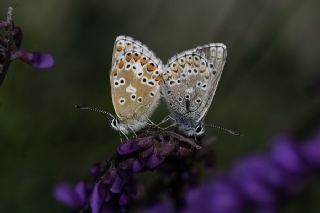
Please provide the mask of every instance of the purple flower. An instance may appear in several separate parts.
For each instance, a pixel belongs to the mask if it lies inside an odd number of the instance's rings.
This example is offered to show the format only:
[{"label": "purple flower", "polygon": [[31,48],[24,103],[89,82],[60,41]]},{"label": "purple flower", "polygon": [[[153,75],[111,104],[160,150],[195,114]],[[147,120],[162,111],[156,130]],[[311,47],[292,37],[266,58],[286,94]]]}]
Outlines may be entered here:
[{"label": "purple flower", "polygon": [[[302,142],[298,142],[290,137],[284,136],[277,137],[273,142],[270,150],[264,153],[247,156],[236,162],[230,170],[217,176],[212,180],[199,186],[192,187],[185,196],[184,201],[184,206],[175,212],[190,213],[202,212],[229,213],[236,213],[247,212],[264,213],[269,213],[278,212],[279,207],[285,198],[297,191],[298,187],[303,185],[307,179],[318,172],[320,168],[320,134],[316,134],[315,136]],[[144,212],[158,212],[156,207],[149,208]]]},{"label": "purple flower", "polygon": [[72,186],[67,183],[62,182],[62,183],[57,184],[54,188],[53,193],[54,198],[58,201],[74,209],[83,207],[86,203],[88,200],[88,196],[91,192],[92,187],[84,182],[80,182],[78,183],[74,186]]},{"label": "purple flower", "polygon": [[35,52],[20,48],[23,37],[22,29],[16,26],[15,27],[12,17],[12,12],[13,8],[9,7],[6,21],[0,21],[0,30],[3,30],[4,32],[2,35],[0,31],[0,85],[1,85],[8,71],[10,65],[13,60],[19,59],[29,64],[33,67],[37,69],[46,69],[52,67],[54,64],[54,60],[51,54],[44,52]]},{"label": "purple flower", "polygon": [[[169,131],[164,131],[160,129],[150,130],[145,134],[136,139],[127,141],[119,145],[116,154],[99,166],[96,165],[90,169],[90,172],[96,176],[98,180],[90,194],[90,201],[85,203],[81,202],[66,202],[58,196],[57,200],[70,206],[70,203],[77,203],[73,207],[83,208],[84,206],[88,206],[93,213],[113,211],[114,212],[123,211],[132,201],[144,198],[144,186],[139,182],[134,179],[134,174],[150,170],[154,170],[164,165],[168,161],[167,165],[170,166],[172,159],[177,162],[182,161],[193,153],[192,150],[196,150],[190,145],[190,139],[186,139],[184,142],[184,137],[175,133],[173,134]],[[184,150],[190,150],[182,155],[180,147]],[[181,170],[181,173],[186,174],[186,172]],[[174,171],[178,169],[172,168],[170,169]],[[74,199],[75,196],[68,196]],[[194,178],[194,176],[190,175],[188,176]],[[73,192],[73,190],[68,190]]]}]

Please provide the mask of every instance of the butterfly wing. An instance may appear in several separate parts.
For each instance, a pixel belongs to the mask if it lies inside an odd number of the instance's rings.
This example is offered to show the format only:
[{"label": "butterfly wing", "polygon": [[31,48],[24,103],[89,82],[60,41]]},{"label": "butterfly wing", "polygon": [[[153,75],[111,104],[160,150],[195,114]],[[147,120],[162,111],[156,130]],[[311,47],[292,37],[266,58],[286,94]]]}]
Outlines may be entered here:
[{"label": "butterfly wing", "polygon": [[194,126],[200,123],[207,113],[210,106],[223,70],[227,55],[226,45],[217,43],[212,43],[207,45],[188,50],[176,55],[169,60],[166,66],[162,77],[163,81],[162,93],[166,102],[171,115],[177,122],[189,126]]},{"label": "butterfly wing", "polygon": [[147,119],[154,109],[159,99],[160,95],[159,95],[162,66],[162,62],[144,45],[140,42],[130,37],[124,36],[120,36],[116,38],[112,58],[112,67],[110,73],[111,88],[113,105],[117,116],[122,123],[126,124],[135,130],[140,130],[136,126],[137,123],[146,123]]}]

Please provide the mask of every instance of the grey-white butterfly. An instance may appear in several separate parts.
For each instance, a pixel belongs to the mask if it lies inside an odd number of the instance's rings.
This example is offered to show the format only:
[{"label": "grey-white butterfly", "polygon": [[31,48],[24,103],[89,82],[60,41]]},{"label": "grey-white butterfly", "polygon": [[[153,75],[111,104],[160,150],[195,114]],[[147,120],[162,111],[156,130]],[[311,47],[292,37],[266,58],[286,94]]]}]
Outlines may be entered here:
[{"label": "grey-white butterfly", "polygon": [[205,132],[204,125],[204,119],[210,106],[215,93],[226,61],[227,54],[226,45],[219,43],[213,43],[188,50],[178,54],[171,58],[166,65],[162,76],[163,80],[163,84],[161,86],[161,91],[170,113],[171,118],[174,120],[179,130],[188,136],[194,136],[201,135]]}]

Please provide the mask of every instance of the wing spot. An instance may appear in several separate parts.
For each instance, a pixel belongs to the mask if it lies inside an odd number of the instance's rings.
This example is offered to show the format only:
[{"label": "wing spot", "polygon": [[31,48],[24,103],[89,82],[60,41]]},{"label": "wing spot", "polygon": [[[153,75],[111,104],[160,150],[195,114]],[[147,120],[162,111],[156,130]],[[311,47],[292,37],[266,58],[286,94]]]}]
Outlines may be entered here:
[{"label": "wing spot", "polygon": [[151,91],[149,94],[150,97],[154,97],[155,95],[155,93]]},{"label": "wing spot", "polygon": [[155,86],[155,82],[153,80],[149,80],[148,83],[148,85],[153,86],[151,87]]},{"label": "wing spot", "polygon": [[147,67],[147,71],[151,72],[155,70],[156,68],[155,64],[152,62],[150,63],[148,63]]},{"label": "wing spot", "polygon": [[198,87],[200,87],[202,83],[201,81],[198,81],[196,85]]},{"label": "wing spot", "polygon": [[120,98],[119,100],[119,104],[122,105],[125,103],[125,99],[124,98]]},{"label": "wing spot", "polygon": [[179,79],[175,82],[178,84],[181,84],[181,79]]},{"label": "wing spot", "polygon": [[199,97],[197,100],[196,98],[196,103],[200,103],[201,101],[201,99]]},{"label": "wing spot", "polygon": [[114,87],[118,88],[120,85],[119,81],[117,80],[115,80],[114,83]]},{"label": "wing spot", "polygon": [[178,102],[182,102],[182,98],[180,96],[178,99]]},{"label": "wing spot", "polygon": [[119,78],[119,82],[121,85],[125,85],[125,80],[126,79],[122,78],[120,80]]},{"label": "wing spot", "polygon": [[170,86],[173,86],[175,83],[174,79],[173,81],[172,79],[169,83]]},{"label": "wing spot", "polygon": [[207,84],[203,84],[202,87],[203,90],[206,90],[207,86]]},{"label": "wing spot", "polygon": [[190,99],[190,95],[186,95],[185,97],[186,99]]},{"label": "wing spot", "polygon": [[131,98],[134,102],[136,99],[136,94],[132,94],[131,97]]},{"label": "wing spot", "polygon": [[142,97],[138,97],[137,101],[140,103],[142,103],[143,99]]},{"label": "wing spot", "polygon": [[142,84],[146,84],[147,83],[147,79],[148,78],[144,77],[142,79]]},{"label": "wing spot", "polygon": [[131,68],[131,64],[127,64],[125,68],[127,70],[129,70]]},{"label": "wing spot", "polygon": [[127,52],[125,56],[127,62],[128,61],[129,62],[130,61],[132,57],[132,53],[131,52]]}]

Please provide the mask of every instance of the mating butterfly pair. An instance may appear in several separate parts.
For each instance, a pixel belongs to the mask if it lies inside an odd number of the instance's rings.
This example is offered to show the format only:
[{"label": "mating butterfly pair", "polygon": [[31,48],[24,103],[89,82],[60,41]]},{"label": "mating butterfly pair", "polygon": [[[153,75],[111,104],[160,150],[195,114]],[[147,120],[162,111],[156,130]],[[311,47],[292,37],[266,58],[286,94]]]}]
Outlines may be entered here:
[{"label": "mating butterfly pair", "polygon": [[180,53],[171,58],[164,67],[161,60],[157,58],[153,52],[140,42],[130,37],[124,36],[120,36],[116,38],[112,58],[112,67],[110,73],[112,100],[117,117],[112,120],[111,124],[113,128],[126,135],[131,131],[135,132],[140,130],[147,125],[150,116],[162,96],[167,104],[171,116],[180,131],[188,136],[200,135],[204,133],[203,120],[210,106],[225,64],[227,53],[225,45],[218,43],[212,43],[189,50]]}]

